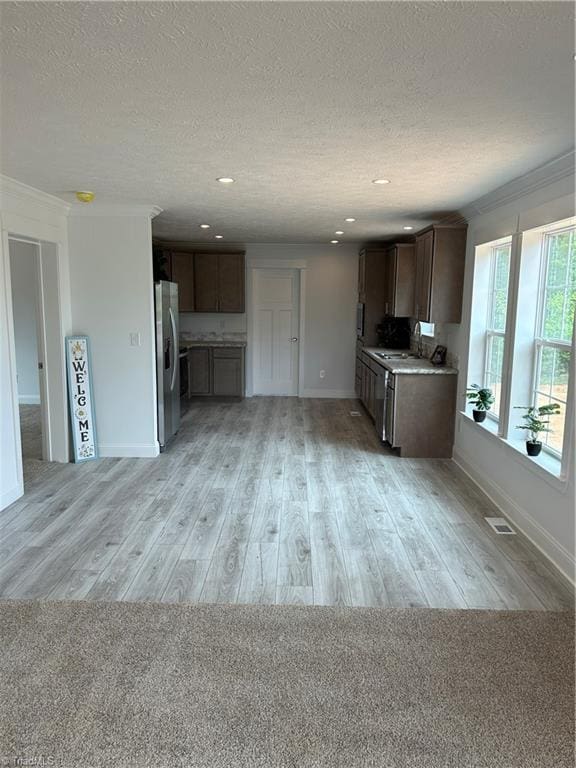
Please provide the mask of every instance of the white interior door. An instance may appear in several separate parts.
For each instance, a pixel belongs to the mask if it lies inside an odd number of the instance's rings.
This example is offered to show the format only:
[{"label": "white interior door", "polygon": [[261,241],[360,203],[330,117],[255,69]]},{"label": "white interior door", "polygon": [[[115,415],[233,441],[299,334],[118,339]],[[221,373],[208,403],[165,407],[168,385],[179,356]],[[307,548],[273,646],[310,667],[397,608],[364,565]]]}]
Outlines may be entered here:
[{"label": "white interior door", "polygon": [[255,269],[254,280],[254,376],[253,389],[255,395],[285,395],[294,396],[298,394],[299,322],[299,310],[300,290],[299,269]]}]

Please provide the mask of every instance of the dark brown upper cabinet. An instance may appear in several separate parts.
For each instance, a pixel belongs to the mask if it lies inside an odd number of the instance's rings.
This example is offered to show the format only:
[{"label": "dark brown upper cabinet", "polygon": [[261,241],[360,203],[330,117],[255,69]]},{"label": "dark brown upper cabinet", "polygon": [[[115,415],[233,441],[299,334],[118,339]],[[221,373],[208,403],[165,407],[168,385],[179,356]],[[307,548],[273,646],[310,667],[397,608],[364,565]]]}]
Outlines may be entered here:
[{"label": "dark brown upper cabinet", "polygon": [[366,254],[364,250],[359,253],[358,268],[358,302],[364,303],[366,298],[365,294],[366,276]]},{"label": "dark brown upper cabinet", "polygon": [[179,311],[186,312],[191,312],[195,311],[194,291],[194,257],[192,253],[178,252],[171,252],[169,260],[171,267],[171,279],[178,284]]},{"label": "dark brown upper cabinet", "polygon": [[461,323],[462,300],[466,244],[466,227],[434,225],[416,235],[416,278],[413,315],[416,319],[425,322]]},{"label": "dark brown upper cabinet", "polygon": [[194,311],[207,313],[219,311],[219,297],[218,278],[219,274],[218,261],[218,254],[212,253],[194,253]]},{"label": "dark brown upper cabinet", "polygon": [[416,272],[415,244],[394,244],[387,250],[385,260],[384,285],[384,315],[395,317],[409,317],[413,315]]},{"label": "dark brown upper cabinet", "polygon": [[243,313],[245,310],[245,258],[243,253],[221,253],[218,257],[219,312],[238,313]]},{"label": "dark brown upper cabinet", "polygon": [[386,246],[380,248],[365,248],[360,251],[358,265],[358,301],[364,305],[364,328],[361,340],[365,346],[375,346],[378,342],[377,326],[382,320],[385,314],[384,284],[386,267]]},{"label": "dark brown upper cabinet", "polygon": [[245,262],[244,253],[219,253],[209,252],[203,253],[195,252],[194,257],[194,312],[201,312],[243,313],[245,309]]},{"label": "dark brown upper cabinet", "polygon": [[[170,279],[179,285],[179,308],[181,312],[214,313],[245,313],[245,257],[243,252],[229,253],[189,251],[170,251],[158,249],[155,253],[154,265],[155,279]],[[163,269],[160,274],[160,263]]]}]

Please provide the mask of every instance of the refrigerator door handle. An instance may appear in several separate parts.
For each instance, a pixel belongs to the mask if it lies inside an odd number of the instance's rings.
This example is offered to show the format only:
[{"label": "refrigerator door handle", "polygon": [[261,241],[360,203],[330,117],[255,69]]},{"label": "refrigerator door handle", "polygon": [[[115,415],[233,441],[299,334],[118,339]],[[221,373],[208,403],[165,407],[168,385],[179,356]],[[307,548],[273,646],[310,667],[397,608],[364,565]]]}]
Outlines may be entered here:
[{"label": "refrigerator door handle", "polygon": [[170,390],[173,391],[174,389],[177,370],[178,359],[178,355],[176,353],[176,327],[174,315],[173,311],[171,307],[169,307],[169,313],[171,324],[172,337],[173,341],[173,346],[172,363],[173,367],[170,386]]}]

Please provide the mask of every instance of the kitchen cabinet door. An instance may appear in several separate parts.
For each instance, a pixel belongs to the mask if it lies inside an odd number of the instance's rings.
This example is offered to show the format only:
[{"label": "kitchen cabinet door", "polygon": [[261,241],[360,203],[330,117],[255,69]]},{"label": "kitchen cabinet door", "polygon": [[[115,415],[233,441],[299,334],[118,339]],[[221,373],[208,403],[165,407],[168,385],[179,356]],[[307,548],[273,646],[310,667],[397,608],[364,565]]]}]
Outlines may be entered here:
[{"label": "kitchen cabinet door", "polygon": [[358,266],[358,299],[362,304],[365,300],[365,289],[366,267],[366,259],[365,252],[361,251],[359,255]]},{"label": "kitchen cabinet door", "polygon": [[216,396],[223,396],[242,397],[244,394],[244,358],[243,349],[239,348],[213,348],[212,353],[213,377],[213,394]]},{"label": "kitchen cabinet door", "polygon": [[412,244],[398,244],[394,250],[394,269],[393,273],[394,283],[394,288],[392,298],[392,309],[391,314],[395,317],[411,317],[413,312],[414,305],[416,274],[416,267],[415,246]]},{"label": "kitchen cabinet door", "polygon": [[188,354],[188,361],[189,397],[200,395],[211,395],[211,356],[209,348],[190,348]]},{"label": "kitchen cabinet door", "polygon": [[222,312],[237,313],[243,313],[245,310],[245,259],[244,254],[240,253],[218,254],[218,311]]},{"label": "kitchen cabinet door", "polygon": [[384,281],[383,289],[384,305],[384,312],[386,316],[394,316],[396,283],[396,276],[397,248],[392,248],[385,254]]},{"label": "kitchen cabinet door", "polygon": [[466,243],[466,228],[458,226],[434,226],[418,235],[416,239],[416,286],[414,308],[414,315],[419,321],[430,322],[461,323],[462,299]]},{"label": "kitchen cabinet door", "polygon": [[376,387],[376,374],[370,369],[368,369],[368,398],[367,409],[373,420],[375,417],[375,409],[376,405],[375,401]]},{"label": "kitchen cabinet door", "polygon": [[184,312],[193,312],[195,308],[194,303],[194,257],[192,253],[176,252],[171,253],[170,263],[171,267],[172,281],[178,283],[178,289],[179,311]]},{"label": "kitchen cabinet door", "polygon": [[432,284],[433,251],[434,245],[434,231],[430,230],[417,237],[416,244],[416,280],[414,314],[417,320],[428,322],[433,322],[430,317],[430,304]]},{"label": "kitchen cabinet door", "polygon": [[219,265],[218,254],[212,253],[194,253],[194,306],[196,312],[219,312]]}]

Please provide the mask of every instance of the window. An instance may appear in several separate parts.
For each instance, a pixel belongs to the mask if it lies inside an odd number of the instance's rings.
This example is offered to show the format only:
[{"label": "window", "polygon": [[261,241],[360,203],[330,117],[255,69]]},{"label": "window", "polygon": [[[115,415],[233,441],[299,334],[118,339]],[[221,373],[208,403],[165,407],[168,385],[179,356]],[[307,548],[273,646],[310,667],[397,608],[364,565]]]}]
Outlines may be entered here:
[{"label": "window", "polygon": [[548,232],[544,235],[542,245],[542,274],[534,358],[535,362],[533,396],[533,404],[538,406],[551,403],[560,404],[560,413],[550,418],[550,432],[544,434],[542,441],[545,449],[557,455],[561,455],[564,436],[566,414],[568,383],[571,360],[571,351],[576,299],[576,227],[571,227],[560,230]]},{"label": "window", "polygon": [[568,460],[566,448],[570,443],[573,417],[573,386],[574,325],[576,306],[576,217],[534,228],[516,232],[500,239],[476,245],[475,251],[468,368],[468,385],[476,383],[492,390],[494,402],[483,427],[514,449],[526,454],[526,433],[515,427],[522,425],[519,408],[556,404],[560,406],[559,414],[549,417],[549,431],[539,435],[543,451],[534,461],[547,472],[564,478]]},{"label": "window", "polygon": [[490,280],[488,296],[488,313],[486,326],[485,355],[483,386],[492,390],[494,397],[494,403],[489,414],[492,418],[499,419],[502,385],[505,334],[510,266],[511,240],[490,245]]},{"label": "window", "polygon": [[420,321],[420,327],[422,336],[426,336],[434,338],[435,334],[435,323],[428,323]]}]

